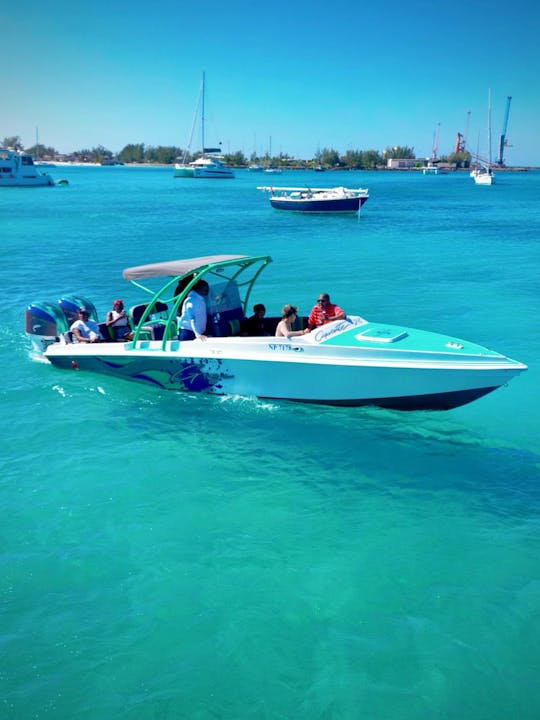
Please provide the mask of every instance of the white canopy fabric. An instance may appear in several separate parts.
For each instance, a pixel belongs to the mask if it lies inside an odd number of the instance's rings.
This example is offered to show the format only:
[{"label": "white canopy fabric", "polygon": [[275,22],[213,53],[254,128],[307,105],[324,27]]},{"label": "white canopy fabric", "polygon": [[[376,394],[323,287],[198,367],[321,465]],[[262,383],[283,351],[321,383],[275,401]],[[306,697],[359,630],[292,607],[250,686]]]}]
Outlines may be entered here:
[{"label": "white canopy fabric", "polygon": [[203,267],[217,263],[236,260],[246,259],[250,256],[242,255],[215,255],[181,260],[176,260],[132,267],[123,270],[123,278],[130,281],[146,278],[169,276],[182,276]]}]

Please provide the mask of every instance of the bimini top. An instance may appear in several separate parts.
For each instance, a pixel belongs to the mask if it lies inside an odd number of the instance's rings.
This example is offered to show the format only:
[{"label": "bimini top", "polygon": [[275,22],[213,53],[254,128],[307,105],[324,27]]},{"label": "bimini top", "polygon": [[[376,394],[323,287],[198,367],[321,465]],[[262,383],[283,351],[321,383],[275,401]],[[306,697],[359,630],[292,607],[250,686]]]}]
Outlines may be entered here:
[{"label": "bimini top", "polygon": [[243,260],[249,261],[247,264],[267,258],[267,256],[254,257],[243,255],[215,255],[181,260],[176,260],[158,263],[143,265],[124,269],[123,274],[124,279],[131,281],[145,278],[169,276],[176,277],[185,275],[204,268],[229,264]]},{"label": "bimini top", "polygon": [[[214,255],[142,265],[124,269],[122,277],[152,296],[135,330],[134,342],[137,341],[141,329],[154,308],[160,303],[169,311],[162,343],[163,349],[170,334],[170,330],[183,301],[192,288],[203,277],[216,287],[220,284],[219,295],[220,316],[225,308],[225,298],[228,294],[234,297],[238,311],[245,314],[252,288],[261,272],[272,259],[269,255],[256,256],[240,255]],[[165,284],[156,291],[142,284],[145,279],[160,278],[166,277]],[[179,285],[175,288],[172,298],[173,286],[178,281]],[[206,303],[211,307],[211,297]]]}]

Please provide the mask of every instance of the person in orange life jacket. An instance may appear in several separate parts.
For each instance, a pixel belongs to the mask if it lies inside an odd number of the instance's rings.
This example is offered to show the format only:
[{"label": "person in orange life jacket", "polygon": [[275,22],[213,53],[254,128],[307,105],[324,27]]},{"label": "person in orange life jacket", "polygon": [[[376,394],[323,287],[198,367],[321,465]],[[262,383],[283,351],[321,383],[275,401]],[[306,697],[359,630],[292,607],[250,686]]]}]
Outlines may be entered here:
[{"label": "person in orange life jacket", "polygon": [[308,320],[308,326],[310,330],[335,320],[345,319],[346,315],[344,311],[338,306],[330,302],[330,296],[326,293],[320,294],[316,304],[311,311]]}]

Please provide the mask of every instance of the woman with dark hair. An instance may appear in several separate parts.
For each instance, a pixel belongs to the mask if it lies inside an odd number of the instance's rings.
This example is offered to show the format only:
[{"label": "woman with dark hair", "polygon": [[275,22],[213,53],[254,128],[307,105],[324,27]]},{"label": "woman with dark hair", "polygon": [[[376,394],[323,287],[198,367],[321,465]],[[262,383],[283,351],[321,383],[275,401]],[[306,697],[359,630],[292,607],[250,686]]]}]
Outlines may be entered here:
[{"label": "woman with dark hair", "polygon": [[116,340],[128,341],[133,339],[133,333],[129,325],[128,317],[124,309],[124,305],[122,300],[118,299],[113,301],[113,309],[108,312],[106,318],[106,325],[111,328]]},{"label": "woman with dark hair", "polygon": [[192,280],[193,278],[193,274],[192,274],[179,280],[174,292],[175,297],[179,295],[187,286]]},{"label": "woman with dark hair", "polygon": [[253,315],[248,318],[245,322],[244,331],[249,336],[262,336],[269,335],[266,328],[265,319],[266,308],[263,304],[259,303],[253,306]]},{"label": "woman with dark hair", "polygon": [[288,304],[282,308],[282,320],[278,323],[275,334],[276,337],[284,337],[288,338],[303,335],[310,331],[309,328],[302,330],[292,330],[292,326],[296,319],[298,310],[296,306]]}]

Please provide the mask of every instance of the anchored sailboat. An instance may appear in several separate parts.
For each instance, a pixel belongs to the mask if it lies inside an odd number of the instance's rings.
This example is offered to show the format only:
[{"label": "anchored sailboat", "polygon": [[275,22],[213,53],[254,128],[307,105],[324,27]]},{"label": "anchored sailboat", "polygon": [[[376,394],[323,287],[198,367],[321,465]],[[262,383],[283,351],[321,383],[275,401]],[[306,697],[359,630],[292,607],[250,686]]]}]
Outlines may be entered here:
[{"label": "anchored sailboat", "polygon": [[491,152],[491,89],[488,92],[488,97],[487,148],[487,160],[484,159],[477,155],[475,159],[479,166],[473,169],[470,174],[476,184],[483,185],[492,185],[494,182],[494,174],[492,169]]},{"label": "anchored sailboat", "polygon": [[[205,147],[205,73],[203,72],[201,85],[188,146],[185,152],[181,163],[175,165],[174,177],[213,178],[235,178],[234,174],[232,170],[224,165],[217,156],[221,154],[221,148]],[[194,161],[187,163],[187,159],[199,110],[201,106],[201,126],[202,152],[201,156]]]},{"label": "anchored sailboat", "polygon": [[279,174],[281,173],[281,168],[277,167],[272,164],[272,139],[271,135],[269,139],[269,143],[268,160],[264,172],[268,173]]}]

